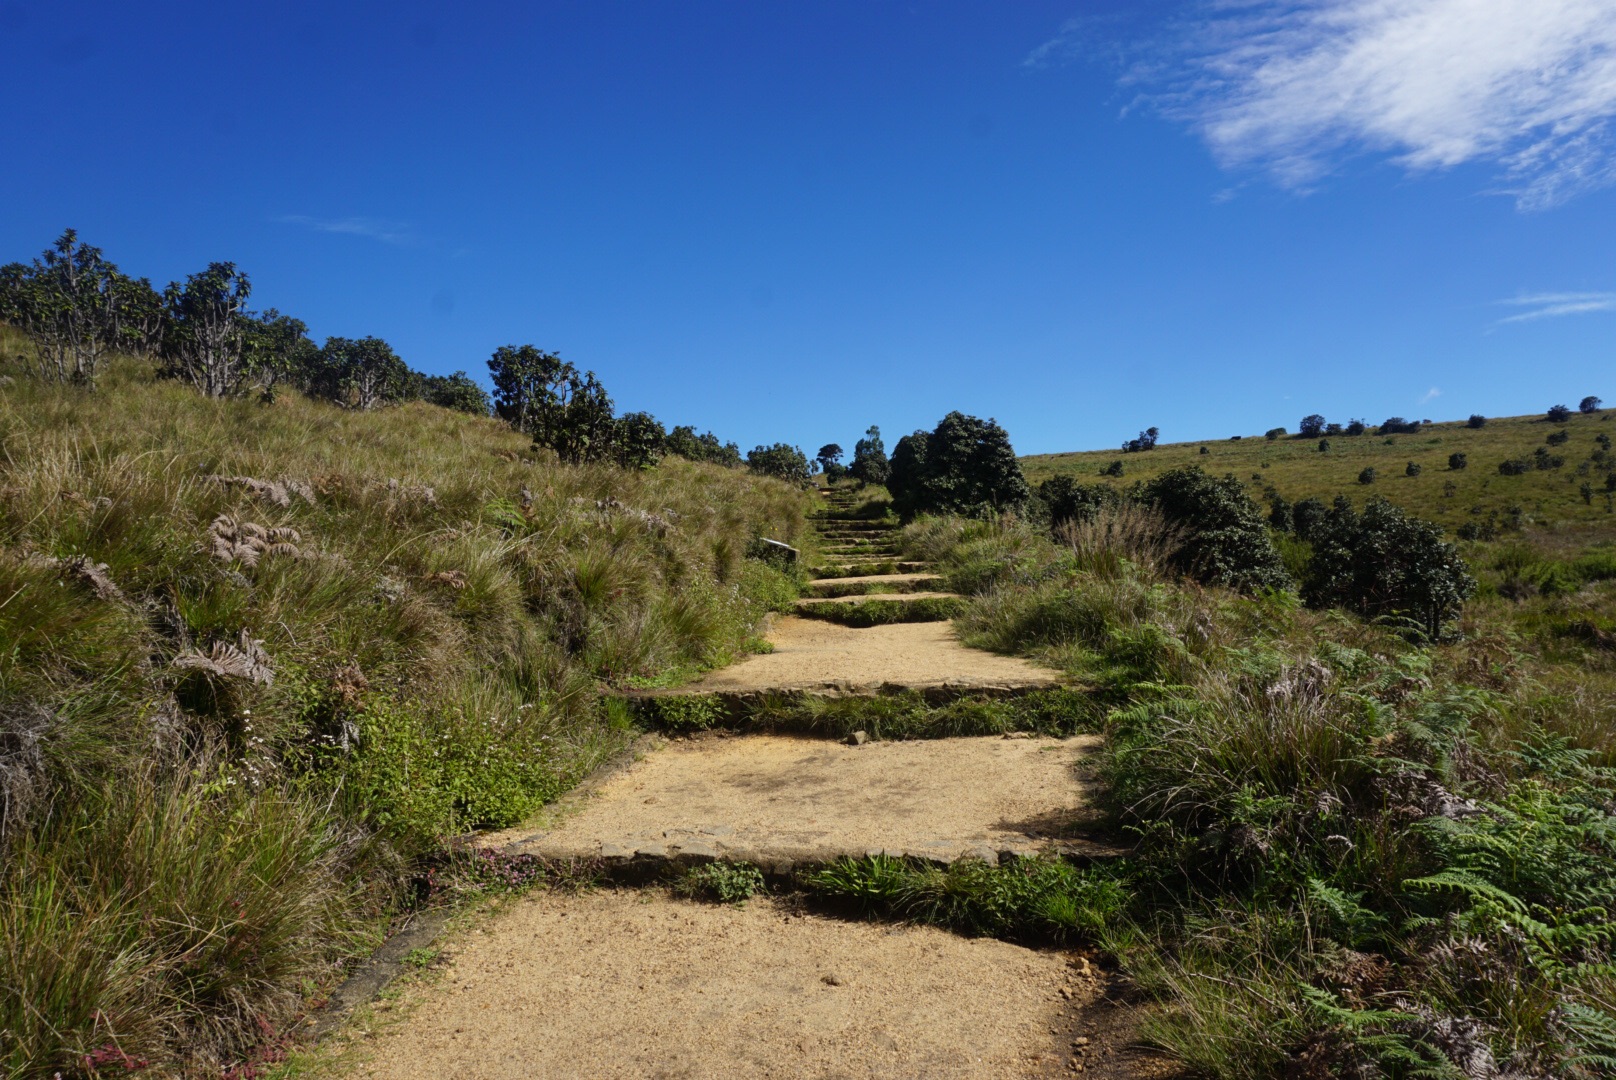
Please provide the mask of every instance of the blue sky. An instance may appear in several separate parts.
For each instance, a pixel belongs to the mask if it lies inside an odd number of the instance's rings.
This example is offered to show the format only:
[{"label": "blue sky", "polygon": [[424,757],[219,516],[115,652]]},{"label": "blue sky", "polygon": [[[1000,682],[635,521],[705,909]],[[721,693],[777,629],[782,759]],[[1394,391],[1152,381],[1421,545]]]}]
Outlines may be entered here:
[{"label": "blue sky", "polygon": [[894,438],[956,409],[999,419],[1022,453],[1105,447],[1155,424],[1169,441],[1260,431],[1318,410],[1332,419],[1519,414],[1597,393],[1616,401],[1616,167],[1608,125],[1616,111],[1616,10],[1605,0],[1131,0],[984,2],[385,4],[0,3],[6,168],[0,174],[0,261],[32,257],[69,224],[123,267],[160,285],[215,260],[234,260],[254,277],[254,304],[299,315],[318,337],[381,335],[420,370],[482,373],[495,346],[532,341],[598,373],[619,404],[741,442],[852,443],[870,422]]}]

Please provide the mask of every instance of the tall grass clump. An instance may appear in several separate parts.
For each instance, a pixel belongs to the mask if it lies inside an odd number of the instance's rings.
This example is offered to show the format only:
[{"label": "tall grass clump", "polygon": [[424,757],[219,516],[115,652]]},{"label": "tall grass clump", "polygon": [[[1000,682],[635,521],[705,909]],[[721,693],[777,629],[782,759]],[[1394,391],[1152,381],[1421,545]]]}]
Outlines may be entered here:
[{"label": "tall grass clump", "polygon": [[[743,556],[757,535],[792,541],[806,533],[806,493],[738,470],[669,457],[652,469],[562,465],[501,423],[420,402],[362,413],[286,393],[273,400],[207,399],[127,358],[106,366],[95,391],[40,382],[15,369],[0,393],[0,1043],[8,1075],[38,1076],[143,1060],[162,1070],[225,1068],[289,1017],[301,992],[365,945],[407,894],[404,879],[456,834],[519,821],[625,742],[628,717],[602,704],[602,689],[686,678],[755,649],[762,617],[795,599],[800,577]],[[6,335],[0,355],[26,346]]]},{"label": "tall grass clump", "polygon": [[[1044,538],[1023,524],[919,520],[909,534],[945,567],[969,560],[981,587],[957,622],[966,641],[1063,667],[1092,702],[1106,741],[1098,763],[1104,821],[1134,849],[1115,879],[1128,898],[1083,931],[1108,947],[1141,987],[1161,1000],[1144,1033],[1200,1075],[1222,1078],[1360,1076],[1602,1077],[1616,1071],[1616,948],[1616,775],[1610,771],[1609,703],[1611,600],[1601,582],[1521,604],[1491,596],[1475,602],[1445,635],[1415,634],[1341,610],[1308,610],[1287,590],[1234,591],[1177,577],[1183,560],[1105,518],[1106,510]],[[920,914],[909,875],[870,867],[838,888]],[[1507,554],[1500,573],[1536,562]]]}]

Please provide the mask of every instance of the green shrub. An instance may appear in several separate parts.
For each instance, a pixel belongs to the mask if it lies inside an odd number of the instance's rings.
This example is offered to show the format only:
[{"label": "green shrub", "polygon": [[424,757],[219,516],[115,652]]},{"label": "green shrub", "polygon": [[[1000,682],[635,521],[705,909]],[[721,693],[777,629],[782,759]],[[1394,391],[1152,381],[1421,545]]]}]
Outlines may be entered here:
[{"label": "green shrub", "polygon": [[693,868],[684,874],[674,885],[674,891],[683,896],[727,904],[741,904],[765,889],[763,873],[757,866],[749,863],[712,862]]},{"label": "green shrub", "polygon": [[1016,508],[1026,503],[1030,494],[1006,432],[995,423],[952,411],[930,432],[917,432],[901,439],[894,451],[888,483],[895,510],[907,521],[921,514],[953,514],[976,516]]},{"label": "green shrub", "polygon": [[1137,497],[1160,511],[1170,523],[1184,532],[1185,542],[1173,561],[1182,569],[1203,582],[1243,589],[1286,587],[1290,583],[1260,512],[1240,483],[1232,478],[1214,479],[1196,465],[1168,471],[1141,486]]}]

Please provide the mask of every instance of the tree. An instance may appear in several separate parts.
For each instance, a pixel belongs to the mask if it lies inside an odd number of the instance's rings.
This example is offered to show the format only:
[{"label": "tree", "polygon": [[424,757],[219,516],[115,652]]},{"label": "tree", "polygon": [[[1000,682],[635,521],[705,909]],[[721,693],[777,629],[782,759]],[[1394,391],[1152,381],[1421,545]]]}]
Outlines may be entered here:
[{"label": "tree", "polygon": [[1485,426],[1487,418],[1480,414],[1471,414],[1467,421],[1467,427],[1473,429],[1479,429]]},{"label": "tree", "polygon": [[1247,590],[1265,587],[1284,588],[1291,583],[1259,508],[1234,477],[1214,478],[1197,466],[1184,466],[1159,475],[1139,487],[1139,500],[1158,509],[1170,522],[1184,529],[1189,538],[1175,560],[1181,570],[1206,583]]},{"label": "tree", "polygon": [[35,342],[41,377],[93,387],[102,357],[117,344],[118,269],[97,248],[79,243],[76,231],[69,229],[28,268],[15,264],[6,268],[7,307],[12,317]]},{"label": "tree", "polygon": [[1359,419],[1351,419],[1344,430],[1345,435],[1351,437],[1359,436],[1365,433],[1367,426],[1363,420]]},{"label": "tree", "polygon": [[1273,441],[1285,436],[1288,433],[1284,427],[1276,427],[1267,430],[1264,436],[1266,440]]},{"label": "tree", "polygon": [[839,467],[843,451],[840,445],[835,443],[827,443],[820,448],[815,458],[822,471],[829,473],[833,467]]},{"label": "tree", "polygon": [[610,456],[612,439],[615,432],[614,405],[604,387],[592,371],[580,374],[567,363],[564,379],[547,400],[538,401],[529,417],[534,446],[553,449],[562,461],[571,464],[603,460]]},{"label": "tree", "polygon": [[250,279],[232,263],[210,263],[205,270],[189,276],[184,283],[170,282],[163,295],[167,318],[167,331],[164,351],[168,360],[166,373],[191,383],[206,396],[214,398],[233,396],[242,390],[250,374],[243,357],[246,338],[246,303],[251,291]]},{"label": "tree", "polygon": [[1292,508],[1292,532],[1299,538],[1305,540],[1309,539],[1313,530],[1324,518],[1329,509],[1319,498],[1307,497],[1296,502]]},{"label": "tree", "polygon": [[1159,437],[1159,428],[1151,427],[1143,431],[1134,439],[1125,441],[1122,445],[1123,452],[1139,452],[1151,450],[1155,447]]},{"label": "tree", "polygon": [[886,484],[889,478],[891,467],[878,426],[873,425],[866,430],[865,437],[855,442],[854,455],[848,471],[854,478],[866,484]]},{"label": "tree", "polygon": [[777,443],[770,446],[759,446],[747,454],[747,466],[755,473],[776,478],[795,485],[807,486],[811,475],[806,455],[799,448],[783,443]]},{"label": "tree", "polygon": [[1405,619],[1415,622],[1429,638],[1437,637],[1445,624],[1456,618],[1465,600],[1475,592],[1476,583],[1454,545],[1445,541],[1440,526],[1411,517],[1384,499],[1372,499],[1359,516],[1343,496],[1310,536],[1314,551],[1306,570],[1303,591],[1306,602],[1315,607],[1340,606],[1369,617]]},{"label": "tree", "polygon": [[345,408],[369,411],[381,405],[403,400],[411,372],[385,341],[375,337],[356,339],[329,337],[313,359],[310,386],[312,392]]},{"label": "tree", "polygon": [[490,396],[463,369],[448,376],[428,375],[422,378],[421,398],[429,403],[452,410],[485,417],[490,414]]},{"label": "tree", "polygon": [[1030,492],[1005,430],[991,419],[984,420],[957,412],[947,414],[933,431],[904,437],[911,442],[901,463],[906,472],[900,477],[900,458],[895,450],[888,485],[893,494],[894,507],[906,520],[922,513],[955,514],[973,517],[1020,506],[1030,498]]},{"label": "tree", "polygon": [[1584,414],[1591,414],[1599,411],[1602,406],[1602,400],[1596,396],[1589,395],[1581,400],[1578,407],[1578,411]]},{"label": "tree", "polygon": [[1550,407],[1547,411],[1545,417],[1549,422],[1562,423],[1568,421],[1572,414],[1570,409],[1561,403]]},{"label": "tree", "polygon": [[1316,413],[1304,417],[1300,422],[1298,433],[1301,438],[1317,438],[1325,433],[1326,423],[1325,417]]},{"label": "tree", "polygon": [[617,428],[614,439],[614,455],[619,465],[625,468],[646,469],[655,466],[667,452],[667,438],[663,425],[650,414],[642,411],[625,414],[617,420]]},{"label": "tree", "polygon": [[243,320],[243,363],[254,379],[271,397],[277,384],[284,380],[308,393],[319,393],[312,383],[318,373],[318,355],[320,350],[308,336],[307,326],[301,321],[272,308]]},{"label": "tree", "polygon": [[111,335],[114,347],[133,354],[152,355],[161,349],[165,334],[167,317],[163,298],[146,278],[133,279],[115,272],[112,281],[113,298]]},{"label": "tree", "polygon": [[555,400],[558,385],[564,381],[571,368],[558,355],[540,350],[532,345],[505,345],[495,350],[488,363],[493,389],[494,412],[518,431],[531,434],[530,424],[535,410],[542,404],[551,404]]},{"label": "tree", "polygon": [[1396,416],[1386,419],[1377,431],[1377,435],[1406,434],[1418,433],[1422,424],[1418,421],[1411,421]]}]

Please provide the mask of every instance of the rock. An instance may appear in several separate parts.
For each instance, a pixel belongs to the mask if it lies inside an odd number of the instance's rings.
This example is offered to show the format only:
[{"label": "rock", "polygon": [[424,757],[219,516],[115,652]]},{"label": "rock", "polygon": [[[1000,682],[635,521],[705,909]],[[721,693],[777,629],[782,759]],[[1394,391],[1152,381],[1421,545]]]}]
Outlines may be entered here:
[{"label": "rock", "polygon": [[828,986],[837,987],[844,985],[841,979],[836,974],[826,974],[821,977],[821,982]]},{"label": "rock", "polygon": [[857,746],[861,746],[867,743],[869,739],[867,732],[860,730],[852,733],[844,740],[848,745]]}]

